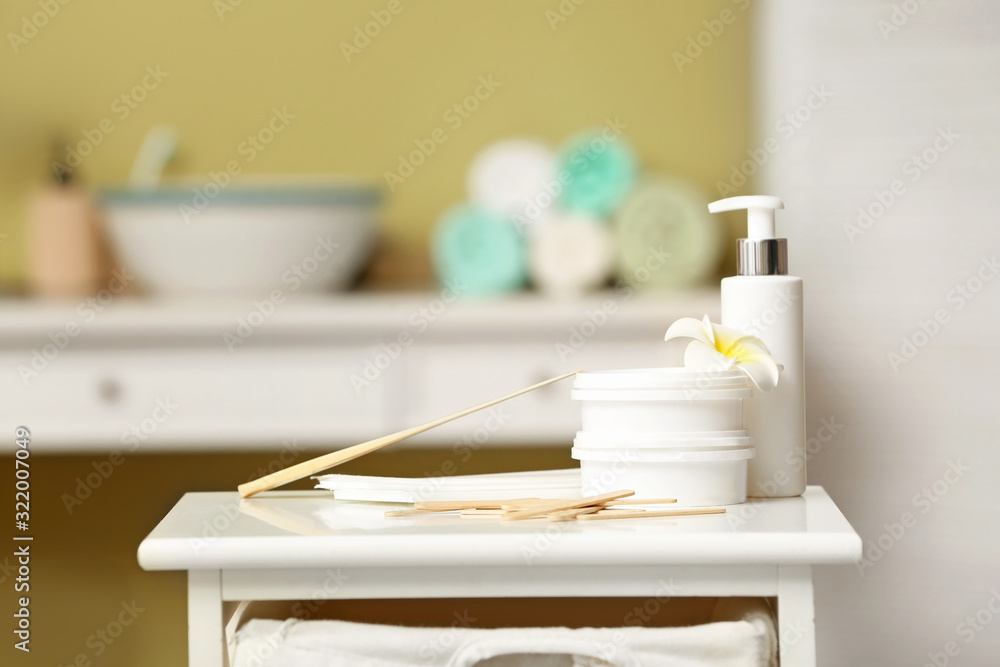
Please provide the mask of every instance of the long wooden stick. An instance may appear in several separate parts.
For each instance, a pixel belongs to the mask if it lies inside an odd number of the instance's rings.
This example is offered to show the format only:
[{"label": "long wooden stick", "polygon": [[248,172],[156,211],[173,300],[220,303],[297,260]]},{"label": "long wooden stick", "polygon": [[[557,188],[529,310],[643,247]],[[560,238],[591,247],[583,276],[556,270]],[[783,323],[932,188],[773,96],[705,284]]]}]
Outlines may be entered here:
[{"label": "long wooden stick", "polygon": [[667,504],[676,503],[678,499],[674,498],[642,499],[643,498],[625,498],[604,503],[605,506],[638,505]]},{"label": "long wooden stick", "polygon": [[717,514],[726,513],[726,508],[690,508],[692,509],[660,510],[642,511],[642,510],[605,513],[601,512],[579,516],[577,520],[601,520],[616,519],[660,517]]},{"label": "long wooden stick", "polygon": [[238,486],[238,491],[244,499],[256,494],[308,476],[329,468],[360,457],[449,422],[575,375],[580,371],[572,371],[492,400],[418,426],[413,427],[335,452],[302,462]]}]

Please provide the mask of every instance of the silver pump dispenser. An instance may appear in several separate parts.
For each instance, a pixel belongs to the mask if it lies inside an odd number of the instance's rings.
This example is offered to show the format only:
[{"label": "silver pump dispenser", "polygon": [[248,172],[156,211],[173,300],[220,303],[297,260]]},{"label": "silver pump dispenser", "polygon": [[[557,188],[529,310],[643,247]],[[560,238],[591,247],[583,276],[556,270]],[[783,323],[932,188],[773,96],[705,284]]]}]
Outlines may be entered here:
[{"label": "silver pump dispenser", "polygon": [[709,203],[709,211],[713,213],[746,209],[748,218],[748,230],[747,237],[738,240],[737,274],[743,276],[772,275],[788,275],[787,238],[775,238],[775,210],[784,208],[784,204],[778,197],[761,195],[733,197]]}]

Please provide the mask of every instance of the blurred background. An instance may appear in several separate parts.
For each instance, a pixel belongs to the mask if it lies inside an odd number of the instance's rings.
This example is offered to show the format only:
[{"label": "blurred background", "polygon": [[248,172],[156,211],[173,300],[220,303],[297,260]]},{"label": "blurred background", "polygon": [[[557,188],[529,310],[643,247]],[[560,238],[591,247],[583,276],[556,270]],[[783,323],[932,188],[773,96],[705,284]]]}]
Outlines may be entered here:
[{"label": "blurred background", "polygon": [[[69,664],[80,654],[106,665],[185,665],[185,573],[142,573],[135,561],[136,546],[185,491],[222,490],[304,458],[421,422],[568,370],[652,366],[664,363],[662,333],[678,316],[718,316],[718,279],[733,274],[735,241],[745,231],[741,215],[708,216],[706,203],[733,194],[774,194],[785,199],[777,230],[789,239],[791,273],[805,278],[808,432],[839,423],[835,437],[810,451],[810,483],[824,485],[866,542],[866,560],[856,568],[818,568],[816,594],[819,664],[928,665],[949,641],[961,648],[954,664],[984,665],[1000,651],[1000,635],[979,615],[980,631],[961,630],[998,595],[996,345],[1000,324],[996,213],[1000,144],[1000,12],[988,1],[867,3],[725,0],[706,2],[375,2],[267,4],[224,0],[142,4],[11,0],[0,9],[7,45],[0,59],[0,343],[5,469],[12,471],[15,426],[32,429],[34,649],[24,664]],[[556,385],[518,401],[498,420],[475,416],[344,467],[343,472],[415,476],[566,467],[578,416],[565,387]],[[91,637],[132,600],[144,611],[113,645],[97,647]],[[0,557],[0,582],[12,583],[11,557]],[[917,518],[901,535],[894,529],[907,511]]]}]

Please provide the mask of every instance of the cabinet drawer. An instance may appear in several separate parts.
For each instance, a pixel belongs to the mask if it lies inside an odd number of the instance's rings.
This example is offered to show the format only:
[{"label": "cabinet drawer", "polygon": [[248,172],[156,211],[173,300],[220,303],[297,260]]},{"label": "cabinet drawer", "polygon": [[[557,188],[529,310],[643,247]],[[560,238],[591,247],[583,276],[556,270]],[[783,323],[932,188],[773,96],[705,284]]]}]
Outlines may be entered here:
[{"label": "cabinet drawer", "polygon": [[4,406],[4,432],[10,432],[15,423],[31,427],[39,449],[69,449],[96,445],[104,449],[139,443],[146,449],[194,449],[216,445],[279,447],[282,441],[294,439],[303,443],[342,443],[372,437],[384,431],[384,386],[392,377],[356,392],[349,379],[365,349],[297,348],[247,349],[231,354],[226,351],[194,348],[168,349],[66,351],[49,362],[49,366],[25,382],[14,369],[25,362],[24,356],[6,352],[2,357],[8,371],[0,382],[0,398]]},{"label": "cabinet drawer", "polygon": [[[663,344],[640,343],[632,345],[594,343],[584,346],[570,354],[550,343],[435,345],[414,348],[409,358],[406,385],[406,425],[414,425],[443,416],[572,370],[585,369],[592,370],[652,366],[662,363]],[[450,445],[471,436],[496,444],[533,443],[570,443],[580,425],[579,407],[570,398],[571,378],[498,405],[492,413],[486,411],[468,416],[420,436],[418,442]]]}]

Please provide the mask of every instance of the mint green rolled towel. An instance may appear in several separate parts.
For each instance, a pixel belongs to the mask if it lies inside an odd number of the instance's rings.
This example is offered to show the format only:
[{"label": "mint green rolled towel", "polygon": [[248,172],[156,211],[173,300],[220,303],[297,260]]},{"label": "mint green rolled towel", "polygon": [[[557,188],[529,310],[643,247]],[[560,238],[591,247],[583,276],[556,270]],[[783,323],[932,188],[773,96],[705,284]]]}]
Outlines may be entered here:
[{"label": "mint green rolled towel", "polygon": [[570,139],[560,151],[558,173],[565,186],[559,200],[560,207],[567,211],[583,213],[598,217],[607,217],[618,208],[634,185],[637,175],[637,166],[633,151],[621,135],[604,130],[588,132]]},{"label": "mint green rolled towel", "polygon": [[638,288],[680,288],[698,284],[706,280],[717,269],[720,257],[722,234],[718,221],[707,212],[708,199],[698,188],[683,180],[663,175],[644,179],[634,189],[614,218],[614,233],[619,277],[626,283]]},{"label": "mint green rolled towel", "polygon": [[527,249],[524,239],[506,215],[467,204],[461,204],[448,209],[438,223],[432,239],[432,256],[439,281],[464,295],[482,295],[503,293],[518,290],[525,285],[528,273]]}]

